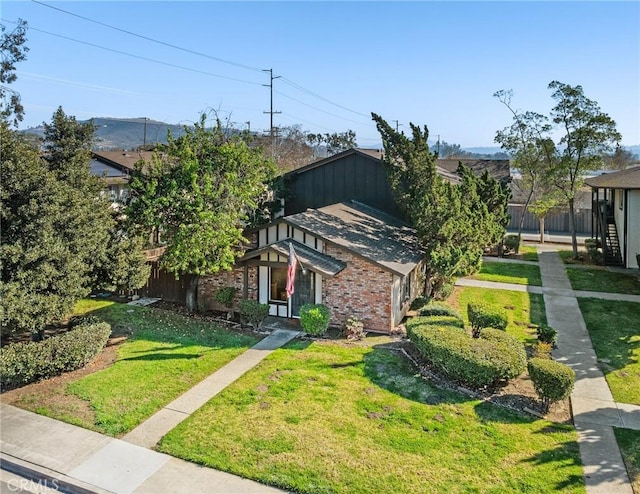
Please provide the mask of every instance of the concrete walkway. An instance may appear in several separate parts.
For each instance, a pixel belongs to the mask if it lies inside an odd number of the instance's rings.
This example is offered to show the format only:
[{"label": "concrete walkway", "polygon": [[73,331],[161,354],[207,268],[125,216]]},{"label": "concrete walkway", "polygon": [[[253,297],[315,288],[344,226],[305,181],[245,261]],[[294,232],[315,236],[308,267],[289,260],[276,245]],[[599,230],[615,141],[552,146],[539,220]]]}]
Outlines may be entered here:
[{"label": "concrete walkway", "polygon": [[278,328],[270,335],[180,396],[123,437],[124,441],[147,448],[153,448],[162,437],[229,385],[255,366],[274,350],[281,347],[301,333]]},{"label": "concrete walkway", "polygon": [[607,494],[611,493],[632,494],[629,478],[613,432],[613,427],[630,428],[640,430],[640,406],[615,403],[604,375],[598,365],[597,358],[574,292],[571,287],[564,265],[557,252],[539,249],[539,260],[548,325],[558,330],[557,348],[554,352],[554,359],[572,367],[576,374],[576,383],[571,399],[574,422],[579,435],[578,441],[584,468],[584,475],[588,494]]},{"label": "concrete walkway", "polygon": [[128,434],[121,441],[104,435],[0,403],[0,458],[3,470],[51,486],[59,486],[62,491],[78,493],[151,493],[172,492],[205,493],[276,493],[281,491],[243,478],[200,466],[147,449],[154,446],[163,436],[223,389],[255,366],[272,352],[300,334],[297,330],[275,329],[273,333],[179,397]]},{"label": "concrete walkway", "polygon": [[[571,399],[574,421],[579,437],[578,441],[584,469],[584,476],[588,494],[632,494],[629,478],[612,427],[640,430],[640,406],[615,402],[605,378],[598,365],[597,358],[581,312],[576,297],[588,297],[636,302],[640,303],[640,296],[623,294],[582,291],[573,291],[566,272],[566,268],[556,251],[557,246],[539,244],[538,249],[542,287],[492,282],[460,278],[455,284],[461,286],[471,286],[543,294],[548,324],[558,331],[557,349],[553,353],[554,359],[570,366],[576,373],[576,383]],[[497,258],[485,258],[489,262],[506,262]]]}]

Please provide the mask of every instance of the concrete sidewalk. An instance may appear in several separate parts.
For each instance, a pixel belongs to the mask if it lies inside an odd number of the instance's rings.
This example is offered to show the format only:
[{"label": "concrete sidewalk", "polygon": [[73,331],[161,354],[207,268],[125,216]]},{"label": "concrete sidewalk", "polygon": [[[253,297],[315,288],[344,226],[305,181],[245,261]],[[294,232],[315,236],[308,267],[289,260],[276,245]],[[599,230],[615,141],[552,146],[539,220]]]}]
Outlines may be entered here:
[{"label": "concrete sidewalk", "polygon": [[[78,493],[166,493],[275,494],[283,491],[232,475],[188,462],[91,431],[0,403],[2,426],[0,433],[0,458],[3,469],[40,484],[55,487],[55,491]],[[20,485],[14,481],[8,487]]]},{"label": "concrete sidewalk", "polygon": [[597,358],[575,295],[572,289],[563,263],[556,252],[539,249],[539,260],[548,325],[558,330],[558,341],[554,359],[572,367],[576,374],[576,383],[571,399],[574,422],[579,435],[579,446],[584,468],[584,476],[588,494],[632,493],[630,482],[612,427],[640,429],[640,406],[619,404],[614,401],[604,375],[598,365]]},{"label": "concrete sidewalk", "polygon": [[104,435],[0,403],[0,457],[2,469],[35,481],[45,481],[47,485],[59,485],[63,491],[78,493],[152,493],[173,492],[196,493],[274,493],[282,491],[226,473],[203,467],[150,450],[168,432],[226,387],[254,367],[273,351],[299,335],[298,331],[275,329],[270,335],[186,392],[133,430],[121,440],[108,437]]}]

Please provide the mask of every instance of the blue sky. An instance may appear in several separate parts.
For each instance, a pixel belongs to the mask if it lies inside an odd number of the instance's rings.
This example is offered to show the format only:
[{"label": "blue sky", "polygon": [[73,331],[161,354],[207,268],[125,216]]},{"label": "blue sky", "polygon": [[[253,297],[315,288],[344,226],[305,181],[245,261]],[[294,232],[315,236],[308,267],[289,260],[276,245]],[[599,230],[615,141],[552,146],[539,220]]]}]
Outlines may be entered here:
[{"label": "blue sky", "polygon": [[[553,105],[548,84],[553,80],[583,86],[585,93],[616,121],[625,145],[640,144],[640,2],[337,2],[182,2],[160,1],[122,2],[41,2],[74,15],[31,1],[1,1],[1,22],[11,30],[19,17],[27,20],[31,28],[28,33],[29,58],[18,65],[18,81],[11,86],[21,93],[26,112],[22,128],[48,121],[58,105],[80,120],[91,117],[145,117],[170,123],[191,123],[202,111],[216,110],[238,128],[269,129],[269,101],[268,74],[261,69],[274,68],[274,94],[275,126],[300,124],[305,131],[320,132],[356,131],[358,145],[365,147],[381,142],[369,115],[373,111],[407,130],[409,121],[430,127],[431,137],[466,146],[494,146],[495,132],[512,123],[509,112],[491,95],[499,89],[513,89],[515,107],[547,114]],[[179,50],[79,18],[84,17],[207,56]],[[121,52],[108,51],[86,43]]]}]

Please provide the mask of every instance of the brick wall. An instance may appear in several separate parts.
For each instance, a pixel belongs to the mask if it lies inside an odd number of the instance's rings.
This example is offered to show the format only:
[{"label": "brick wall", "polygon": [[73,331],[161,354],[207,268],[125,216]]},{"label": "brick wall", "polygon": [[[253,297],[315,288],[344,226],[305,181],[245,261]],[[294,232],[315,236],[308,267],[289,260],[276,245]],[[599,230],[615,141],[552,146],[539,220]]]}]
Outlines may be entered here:
[{"label": "brick wall", "polygon": [[[224,311],[228,309],[225,306],[217,302],[215,298],[215,294],[219,289],[230,286],[236,288],[236,292],[234,300],[234,307],[237,307],[237,302],[243,298],[244,282],[244,266],[239,266],[230,271],[223,271],[214,275],[204,276],[200,277],[198,287],[198,301],[199,309],[203,311],[212,310],[219,310]],[[250,266],[248,269],[248,298],[257,300],[258,296],[258,272],[256,266]]]},{"label": "brick wall", "polygon": [[347,267],[333,278],[323,278],[322,287],[322,296],[323,304],[327,305],[331,311],[331,326],[343,326],[349,316],[353,315],[359,317],[362,321],[366,330],[389,332],[393,329],[392,324],[391,294],[393,279],[393,275],[383,270],[376,265],[339,248],[326,244],[325,253],[346,263]]}]

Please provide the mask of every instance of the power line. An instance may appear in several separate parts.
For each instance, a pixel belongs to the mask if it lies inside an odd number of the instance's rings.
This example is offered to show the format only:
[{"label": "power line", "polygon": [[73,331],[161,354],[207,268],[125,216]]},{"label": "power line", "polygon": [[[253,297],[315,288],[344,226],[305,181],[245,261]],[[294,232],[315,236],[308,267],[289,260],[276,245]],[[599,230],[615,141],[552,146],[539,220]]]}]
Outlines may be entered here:
[{"label": "power line", "polygon": [[[123,55],[139,59],[158,64],[180,69],[192,72],[233,81],[238,82],[255,85],[262,85],[259,83],[212,73],[162,61],[110,48],[77,39],[29,26],[29,29],[35,31],[81,44]],[[15,22],[4,19],[1,21],[16,24]]]},{"label": "power line", "polygon": [[165,46],[182,51],[207,58],[212,60],[250,70],[256,71],[260,72],[260,69],[243,64],[212,56],[207,54],[182,47],[150,37],[142,35],[120,28],[68,11],[36,0],[32,0],[32,2],[57,11],[94,23],[120,32]]},{"label": "power line", "polygon": [[[258,68],[212,56],[207,54],[186,48],[153,38],[135,33],[115,26],[56,7],[37,0],[32,0],[32,2],[43,6],[96,24],[143,39],[192,54],[235,66],[258,72],[264,70]],[[312,96],[341,109],[363,117],[369,119],[370,115],[362,113],[330,100],[304,87],[285,77],[280,76],[285,83],[298,90]]]},{"label": "power line", "polygon": [[[281,92],[277,90],[274,90],[275,93],[279,94],[284,97],[292,100],[298,103],[313,109],[315,110],[340,119],[361,125],[366,125],[362,122],[358,121],[337,115],[335,114],[308,104],[302,101]],[[373,126],[370,122],[366,123]]]},{"label": "power line", "polygon": [[370,116],[357,111],[351,109],[340,104],[334,102],[312,91],[307,89],[300,85],[290,80],[285,77],[281,79],[287,84],[299,90],[315,97],[332,105],[347,111],[366,118],[370,118]]}]

